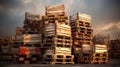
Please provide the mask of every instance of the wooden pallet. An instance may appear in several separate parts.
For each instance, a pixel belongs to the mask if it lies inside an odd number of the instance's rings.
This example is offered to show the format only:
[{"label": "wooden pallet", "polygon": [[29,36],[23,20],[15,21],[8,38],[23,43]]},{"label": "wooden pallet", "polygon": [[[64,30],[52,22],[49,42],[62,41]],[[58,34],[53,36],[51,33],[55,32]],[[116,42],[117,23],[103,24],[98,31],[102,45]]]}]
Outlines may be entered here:
[{"label": "wooden pallet", "polygon": [[57,20],[61,19],[68,20],[68,17],[63,15],[64,16],[54,15],[52,16],[51,14],[50,16],[46,16],[44,19],[48,20],[53,19],[53,20]]},{"label": "wooden pallet", "polygon": [[108,63],[107,59],[106,61],[100,61],[102,60],[96,61],[94,60],[89,63],[94,64],[107,64]]},{"label": "wooden pallet", "polygon": [[100,62],[96,61],[92,61],[89,63],[94,64],[100,64]]},{"label": "wooden pallet", "polygon": [[108,57],[108,53],[103,53],[99,56],[104,57]]},{"label": "wooden pallet", "polygon": [[71,59],[72,58],[73,60],[74,56],[72,55],[61,55],[57,54],[59,55],[55,54],[53,55],[46,55],[46,58],[50,58],[53,59],[51,58],[55,59],[53,58],[62,59]]},{"label": "wooden pallet", "polygon": [[57,46],[60,47],[58,46],[63,47],[71,47],[72,43],[72,38],[71,37],[63,36],[48,36],[50,37],[46,37],[44,41],[44,46]]},{"label": "wooden pallet", "polygon": [[[89,64],[89,63],[93,64],[97,64],[106,63],[108,62],[108,57],[107,56],[105,57],[101,56],[101,53],[93,53],[95,54],[89,53],[84,53],[80,56],[77,57],[79,58],[78,61],[79,59],[78,63],[85,63]],[[92,55],[93,55],[93,56],[92,57]]]},{"label": "wooden pallet", "polygon": [[64,17],[68,16],[64,13],[62,14],[48,14],[47,17]]},{"label": "wooden pallet", "polygon": [[64,62],[50,62],[50,64],[64,64]]},{"label": "wooden pallet", "polygon": [[41,55],[39,54],[35,54],[37,55],[19,55],[18,59],[18,63],[30,64],[31,63],[39,62],[41,58]]},{"label": "wooden pallet", "polygon": [[74,62],[52,62],[49,64],[74,64]]},{"label": "wooden pallet", "polygon": [[64,62],[69,63],[70,62],[74,62],[74,56],[72,55],[46,55],[45,59],[46,59],[47,62],[59,62],[63,63]]},{"label": "wooden pallet", "polygon": [[100,59],[99,57],[100,61],[108,61],[108,57],[100,57]]},{"label": "wooden pallet", "polygon": [[72,20],[70,23],[70,24],[73,28],[74,26],[77,27],[83,26],[86,27],[90,27],[88,28],[92,27],[92,24],[90,23],[77,20]]},{"label": "wooden pallet", "polygon": [[27,64],[37,63],[41,61],[40,60],[36,58],[22,58],[20,59],[19,57],[18,63]]},{"label": "wooden pallet", "polygon": [[38,26],[41,24],[40,21],[36,20],[37,21],[33,20],[35,21],[31,20],[29,20],[25,19],[23,29],[23,34],[39,34],[41,31],[42,28],[43,30],[42,26]]},{"label": "wooden pallet", "polygon": [[91,39],[91,41],[85,41],[84,39],[84,44],[87,44],[92,45],[93,44]]},{"label": "wooden pallet", "polygon": [[92,26],[93,25],[89,23],[85,23],[85,27],[91,28]]},{"label": "wooden pallet", "polygon": [[102,64],[107,64],[108,62],[108,60],[100,60],[99,63]]},{"label": "wooden pallet", "polygon": [[108,57],[108,53],[93,53],[93,57]]},{"label": "wooden pallet", "polygon": [[76,30],[72,29],[72,32],[75,33],[76,32],[77,33],[78,31],[78,35],[80,33],[81,34],[85,34],[92,35],[93,33],[93,31],[91,30],[85,30],[87,29],[83,30],[79,30],[81,29]]},{"label": "wooden pallet", "polygon": [[[70,61],[70,62],[58,61],[53,61],[51,62],[47,62],[47,64],[73,64],[75,63]],[[45,64],[46,64],[46,63],[45,62]]]},{"label": "wooden pallet", "polygon": [[72,20],[70,23],[71,26],[80,27],[81,26],[85,26],[85,22],[84,22],[77,20]]},{"label": "wooden pallet", "polygon": [[108,63],[108,53],[93,53],[91,57],[91,64],[97,64]]},{"label": "wooden pallet", "polygon": [[50,19],[45,20],[45,25],[51,23],[61,23],[67,25],[68,25],[68,20],[64,19],[59,19],[51,18],[53,19],[48,18]]},{"label": "wooden pallet", "polygon": [[67,36],[59,35],[55,35],[53,36],[48,36],[45,38],[49,39],[53,38],[62,39],[72,39],[72,37],[71,36]]},{"label": "wooden pallet", "polygon": [[101,60],[100,57],[92,57],[93,62],[94,61],[98,61]]},{"label": "wooden pallet", "polygon": [[26,43],[19,45],[21,46],[32,47],[41,47],[41,43],[37,42],[35,43]]}]

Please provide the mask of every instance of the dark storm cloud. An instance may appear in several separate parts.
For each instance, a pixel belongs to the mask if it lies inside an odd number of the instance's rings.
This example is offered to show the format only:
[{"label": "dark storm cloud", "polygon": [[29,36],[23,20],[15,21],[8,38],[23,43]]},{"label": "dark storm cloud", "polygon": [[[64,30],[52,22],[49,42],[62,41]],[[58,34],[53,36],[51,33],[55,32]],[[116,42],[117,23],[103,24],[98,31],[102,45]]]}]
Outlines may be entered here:
[{"label": "dark storm cloud", "polygon": [[[101,23],[99,24],[106,25],[106,27],[110,24],[112,24],[112,27],[111,27],[106,30],[101,31],[102,33],[103,31],[105,35],[107,33],[111,35],[111,39],[118,38],[120,38],[120,26],[119,28],[120,22],[120,0],[104,0],[105,2],[104,1],[102,7],[103,7],[100,14],[101,14],[100,17],[99,21],[98,22],[100,21]],[[97,26],[99,26],[98,24]]]},{"label": "dark storm cloud", "polygon": [[5,9],[10,9],[19,8],[23,5],[24,5],[22,2],[22,0],[0,0],[0,6],[4,8]]},{"label": "dark storm cloud", "polygon": [[[5,36],[13,35],[15,31],[15,27],[17,26],[17,23],[21,21],[20,14],[19,16],[20,12],[19,13],[20,10],[23,6],[23,4],[21,0],[0,0],[0,37]],[[17,11],[19,12],[15,13],[17,9]]]},{"label": "dark storm cloud", "polygon": [[108,34],[107,33],[111,36],[111,39],[120,38],[120,22],[118,23],[111,24],[113,25],[109,28],[105,30],[104,29],[104,34]]},{"label": "dark storm cloud", "polygon": [[106,2],[103,2],[102,8],[103,6],[103,11],[102,9],[104,16],[107,18],[105,20],[116,22],[120,21],[120,0],[103,0]]},{"label": "dark storm cloud", "polygon": [[[120,38],[120,28],[118,28],[114,26],[115,27],[113,27],[109,30],[107,31],[110,33],[112,34],[110,34],[112,39],[116,38]],[[114,34],[114,35],[113,36],[113,34]]]}]

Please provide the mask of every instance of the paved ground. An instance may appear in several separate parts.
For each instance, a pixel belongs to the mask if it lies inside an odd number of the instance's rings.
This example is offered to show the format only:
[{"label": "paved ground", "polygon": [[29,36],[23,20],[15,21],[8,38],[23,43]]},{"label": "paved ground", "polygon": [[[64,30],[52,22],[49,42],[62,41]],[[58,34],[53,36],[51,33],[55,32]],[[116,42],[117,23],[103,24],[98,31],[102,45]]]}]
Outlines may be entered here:
[{"label": "paved ground", "polygon": [[108,64],[77,64],[69,65],[71,64],[63,65],[56,65],[42,64],[16,64],[13,62],[6,62],[0,61],[0,67],[120,67],[120,59],[110,59]]},{"label": "paved ground", "polygon": [[95,65],[87,64],[81,64],[67,65],[48,65],[34,64],[30,64],[26,65],[22,64],[17,64],[19,65],[11,65],[1,66],[4,67],[120,67],[120,65],[109,65],[107,64],[108,65],[105,64],[100,65],[102,64],[93,64]]}]

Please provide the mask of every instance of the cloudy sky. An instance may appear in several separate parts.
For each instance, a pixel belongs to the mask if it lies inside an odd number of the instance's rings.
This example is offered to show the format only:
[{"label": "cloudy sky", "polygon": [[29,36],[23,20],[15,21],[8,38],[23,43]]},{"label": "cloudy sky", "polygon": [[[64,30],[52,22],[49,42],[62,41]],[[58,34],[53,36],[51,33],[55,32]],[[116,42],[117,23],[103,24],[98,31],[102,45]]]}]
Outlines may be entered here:
[{"label": "cloudy sky", "polygon": [[58,4],[64,4],[65,6],[66,12],[69,16],[74,14],[78,12],[84,13],[88,14],[92,16],[92,22],[94,30],[94,35],[99,33],[104,34],[111,34],[109,35],[113,38],[120,37],[120,0],[0,0],[0,37],[9,36],[14,35],[15,33],[15,28],[18,26],[23,26],[24,16],[25,12],[29,12],[37,14],[44,15],[45,13],[45,6],[49,5]]}]

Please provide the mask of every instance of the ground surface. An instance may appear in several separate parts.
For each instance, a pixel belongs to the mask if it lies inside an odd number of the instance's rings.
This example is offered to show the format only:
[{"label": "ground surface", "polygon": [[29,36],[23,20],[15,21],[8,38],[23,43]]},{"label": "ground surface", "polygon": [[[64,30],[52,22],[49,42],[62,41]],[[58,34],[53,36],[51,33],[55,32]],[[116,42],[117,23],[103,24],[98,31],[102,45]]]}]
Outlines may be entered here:
[{"label": "ground surface", "polygon": [[56,65],[42,64],[15,64],[15,62],[6,62],[0,61],[0,67],[120,67],[120,59],[110,59],[108,64],[77,64],[69,65],[71,64],[63,65]]}]

